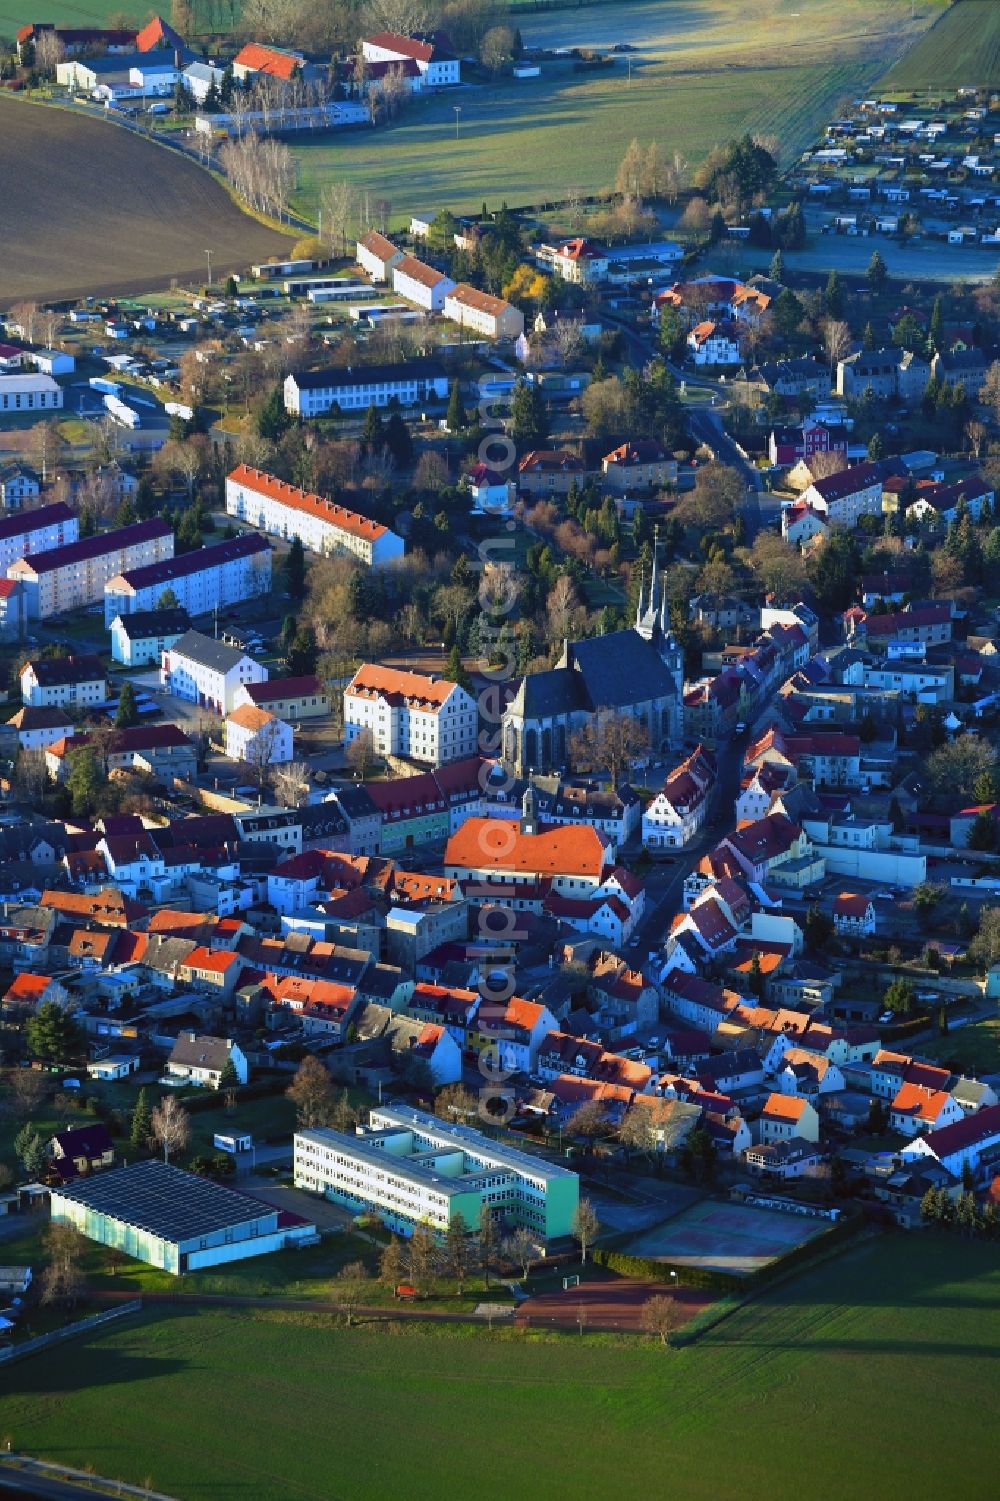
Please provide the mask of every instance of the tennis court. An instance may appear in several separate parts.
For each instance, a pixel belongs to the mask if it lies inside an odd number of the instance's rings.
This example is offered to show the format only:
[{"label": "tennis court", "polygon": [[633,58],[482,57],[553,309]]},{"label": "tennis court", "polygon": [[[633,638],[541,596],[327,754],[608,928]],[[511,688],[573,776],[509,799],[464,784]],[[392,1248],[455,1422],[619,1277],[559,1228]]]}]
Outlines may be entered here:
[{"label": "tennis court", "polygon": [[703,1200],[660,1226],[640,1234],[624,1248],[627,1254],[666,1261],[678,1266],[700,1267],[744,1277],[830,1229],[830,1220],[737,1204]]}]

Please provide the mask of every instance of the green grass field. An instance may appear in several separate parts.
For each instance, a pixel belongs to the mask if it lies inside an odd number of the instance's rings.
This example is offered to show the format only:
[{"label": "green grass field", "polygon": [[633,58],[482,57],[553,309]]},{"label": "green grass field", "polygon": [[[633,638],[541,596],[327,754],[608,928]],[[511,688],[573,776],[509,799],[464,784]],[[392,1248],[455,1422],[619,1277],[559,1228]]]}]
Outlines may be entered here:
[{"label": "green grass field", "polygon": [[557,1494],[584,1501],[621,1494],[665,1493],[692,1501],[737,1495],[749,1501],[870,1497],[899,1501],[927,1492],[984,1501],[995,1496],[1000,1423],[992,1400],[1000,1343],[996,1313],[1000,1276],[995,1248],[944,1237],[899,1234],[866,1244],[748,1305],[690,1348],[675,1351],[604,1337],[560,1337],[401,1328],[344,1330],[315,1315],[156,1312],[83,1344],[73,1343],[0,1372],[0,1434],[17,1448],[137,1481],[145,1477],[181,1501],[217,1501],[232,1495],[279,1501],[436,1501],[443,1495],[537,1499]]},{"label": "green grass field", "polygon": [[[909,0],[624,0],[617,4],[525,15],[519,22],[524,42],[551,45],[633,43],[631,87],[625,56],[607,74],[579,75],[568,61],[544,63],[540,79],[471,87],[414,103],[392,128],[359,130],[296,146],[301,168],[296,206],[314,215],[324,185],[345,178],[391,202],[394,224],[416,209],[478,209],[482,203],[519,205],[609,187],[630,139],[657,140],[668,157],[677,149],[695,166],[714,145],[747,130],[777,134],[786,161],[806,147],[841,100],[870,86],[940,12],[943,0],[919,0],[912,18]],[[456,137],[455,105],[461,108]]]},{"label": "green grass field", "polygon": [[1000,7],[995,0],[955,0],[954,4],[890,71],[883,82],[888,90],[947,90],[963,86],[994,87],[1000,85]]},{"label": "green grass field", "polygon": [[1000,1072],[1000,1018],[991,1017],[953,1031],[922,1048],[921,1052],[932,1058],[956,1065],[970,1075],[982,1075]]}]

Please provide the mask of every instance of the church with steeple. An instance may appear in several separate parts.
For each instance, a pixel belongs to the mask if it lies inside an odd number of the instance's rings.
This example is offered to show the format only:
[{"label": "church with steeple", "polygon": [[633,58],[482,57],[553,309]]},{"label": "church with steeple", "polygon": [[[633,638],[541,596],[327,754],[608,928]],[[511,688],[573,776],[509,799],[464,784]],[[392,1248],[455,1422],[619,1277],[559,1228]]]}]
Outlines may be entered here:
[{"label": "church with steeple", "polygon": [[596,715],[629,715],[645,727],[651,751],[657,755],[679,749],[683,734],[683,654],[670,628],[666,593],[661,591],[655,551],[648,596],[642,584],[633,628],[565,644],[556,668],[526,675],[505,713],[502,728],[502,753],[505,766],[515,775],[564,770],[570,765],[569,738]]}]

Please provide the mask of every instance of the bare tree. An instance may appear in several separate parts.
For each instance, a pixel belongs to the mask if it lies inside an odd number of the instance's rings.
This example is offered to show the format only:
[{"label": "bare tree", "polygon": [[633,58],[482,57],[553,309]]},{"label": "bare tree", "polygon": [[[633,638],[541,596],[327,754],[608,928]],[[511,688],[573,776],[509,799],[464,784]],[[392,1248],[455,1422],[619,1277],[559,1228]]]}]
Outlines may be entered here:
[{"label": "bare tree", "polygon": [[65,451],[65,443],[54,422],[42,421],[34,425],[28,433],[27,446],[28,452],[40,469],[43,485],[48,481],[52,469],[59,464],[61,458]]},{"label": "bare tree", "polygon": [[332,1285],[331,1292],[334,1299],[344,1311],[348,1328],[352,1325],[354,1314],[371,1288],[372,1278],[362,1261],[354,1261],[341,1268]]},{"label": "bare tree", "polygon": [[40,1069],[17,1068],[10,1071],[7,1076],[9,1091],[4,1101],[5,1112],[20,1120],[29,1120],[37,1113],[48,1098],[51,1091],[50,1076]]},{"label": "bare tree", "polygon": [[836,367],[837,363],[845,357],[849,351],[851,343],[850,330],[848,324],[842,321],[829,319],[824,322],[822,329],[824,350],[831,367],[831,371]]},{"label": "bare tree", "polygon": [[43,1238],[47,1261],[42,1280],[42,1303],[49,1305],[56,1303],[74,1304],[84,1284],[83,1272],[80,1265],[85,1247],[84,1238],[76,1228],[66,1223],[52,1220]]},{"label": "bare tree", "polygon": [[20,329],[22,335],[29,344],[34,344],[39,312],[37,303],[30,301],[22,301],[11,307],[8,316],[8,322]]},{"label": "bare tree", "polygon": [[642,1325],[645,1331],[660,1339],[664,1347],[668,1347],[671,1333],[679,1326],[679,1312],[674,1298],[668,1295],[659,1294],[646,1301],[642,1311]]},{"label": "bare tree", "polygon": [[36,804],[46,790],[48,783],[48,776],[45,753],[43,749],[22,749],[17,756],[14,779],[14,791],[18,800],[30,804]]},{"label": "bare tree", "polygon": [[572,1235],[581,1245],[581,1262],[586,1263],[588,1248],[596,1238],[600,1230],[600,1221],[589,1198],[584,1197],[580,1199],[573,1221]]},{"label": "bare tree", "polygon": [[519,1227],[504,1241],[504,1249],[507,1256],[521,1267],[522,1280],[526,1280],[529,1275],[532,1263],[537,1255],[537,1250],[534,1238],[529,1230],[524,1227]]},{"label": "bare tree", "polygon": [[320,1060],[313,1055],[308,1055],[301,1063],[292,1082],[286,1093],[296,1106],[299,1126],[306,1129],[325,1124],[332,1106],[333,1087],[329,1072]]},{"label": "bare tree", "polygon": [[582,349],[583,341],[578,322],[572,318],[558,318],[552,331],[553,342],[564,367],[578,357]]},{"label": "bare tree", "polygon": [[165,1163],[169,1160],[171,1154],[183,1150],[187,1145],[190,1135],[190,1118],[175,1096],[167,1095],[161,1099],[160,1103],[153,1109],[151,1118],[152,1130],[152,1140],[162,1147]]},{"label": "bare tree", "polygon": [[573,764],[580,769],[594,772],[607,771],[613,788],[620,785],[631,763],[649,744],[649,730],[639,720],[629,715],[599,708],[582,729],[570,737],[570,753]]},{"label": "bare tree", "polygon": [[260,796],[267,785],[276,754],[279,748],[280,730],[280,721],[272,716],[247,740],[244,753],[244,761]]},{"label": "bare tree", "polygon": [[480,47],[480,59],[484,67],[495,77],[510,63],[514,55],[515,39],[513,31],[507,26],[492,27],[483,37]]},{"label": "bare tree", "polygon": [[35,67],[38,72],[45,76],[55,75],[56,67],[65,59],[65,44],[54,30],[41,32],[36,36],[34,44]]},{"label": "bare tree", "polygon": [[365,727],[352,739],[346,750],[346,759],[360,781],[364,781],[373,763],[375,755],[374,738],[370,729]]},{"label": "bare tree", "polygon": [[968,441],[970,450],[978,462],[980,458],[988,436],[988,429],[982,421],[972,418],[965,425],[965,435]]},{"label": "bare tree", "polygon": [[690,1126],[691,1113],[675,1100],[654,1100],[633,1104],[622,1119],[617,1132],[618,1140],[628,1149],[650,1157],[658,1152],[669,1153],[682,1141]]},{"label": "bare tree", "polygon": [[305,806],[308,800],[310,787],[308,769],[305,763],[295,761],[282,764],[275,769],[272,779],[273,790],[278,803],[284,807],[297,808]]},{"label": "bare tree", "polygon": [[334,250],[339,242],[341,254],[346,255],[351,233],[355,226],[357,214],[357,195],[354,186],[347,179],[329,183],[322,191],[320,202],[324,236]]},{"label": "bare tree", "polygon": [[373,30],[383,30],[406,36],[430,30],[434,23],[435,13],[427,0],[368,0],[366,11],[366,25]]}]

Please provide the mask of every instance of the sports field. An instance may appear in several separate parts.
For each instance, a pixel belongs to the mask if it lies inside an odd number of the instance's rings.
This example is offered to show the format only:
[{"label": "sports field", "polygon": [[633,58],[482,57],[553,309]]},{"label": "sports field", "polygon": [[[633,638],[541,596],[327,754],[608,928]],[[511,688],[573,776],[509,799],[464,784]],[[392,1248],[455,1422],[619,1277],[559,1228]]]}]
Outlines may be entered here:
[{"label": "sports field", "polygon": [[911,0],[619,0],[607,4],[524,15],[517,19],[525,43],[551,47],[627,43],[637,50],[618,57],[611,72],[575,74],[571,60],[544,62],[539,79],[463,87],[414,104],[388,129],[352,131],[297,146],[302,176],[297,206],[314,213],[323,186],[345,178],[391,202],[393,223],[417,209],[478,209],[482,203],[520,205],[608,187],[630,139],[656,140],[668,159],[676,149],[694,166],[716,144],[748,130],[776,134],[786,161],[806,148],[843,98],[869,87],[939,15],[944,0]]},{"label": "sports field", "polygon": [[830,1228],[831,1221],[732,1203],[703,1200],[665,1223],[641,1234],[624,1248],[627,1254],[665,1261],[681,1266],[700,1267],[737,1276],[747,1276],[798,1246],[816,1238]]},{"label": "sports field", "polygon": [[346,1330],[309,1316],[162,1313],[0,1371],[0,1435],[15,1447],[156,1486],[183,1501],[440,1501],[442,1495],[493,1501],[563,1496],[582,1501],[648,1493],[701,1501],[740,1496],[741,1501],[844,1501],[844,1497],[907,1501],[920,1494],[993,1501],[1000,1426],[994,1395],[1000,1350],[1000,1268],[995,1247],[921,1232],[868,1242],[765,1294],[684,1350],[597,1336]]},{"label": "sports field", "polygon": [[956,0],[953,5],[892,69],[884,81],[885,89],[943,91],[963,86],[996,87],[1000,84],[1000,7],[995,0]]}]

